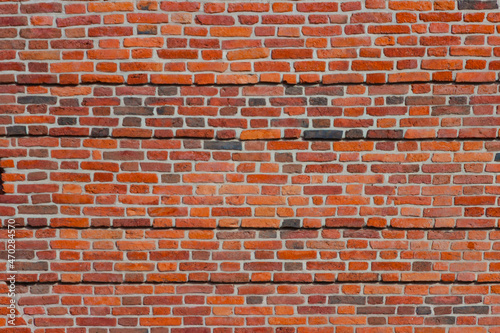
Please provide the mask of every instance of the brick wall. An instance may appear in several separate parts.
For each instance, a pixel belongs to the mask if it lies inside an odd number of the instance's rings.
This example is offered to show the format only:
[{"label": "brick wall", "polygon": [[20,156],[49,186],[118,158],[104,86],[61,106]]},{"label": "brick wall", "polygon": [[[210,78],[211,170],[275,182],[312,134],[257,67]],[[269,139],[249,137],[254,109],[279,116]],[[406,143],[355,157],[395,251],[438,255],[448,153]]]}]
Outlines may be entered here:
[{"label": "brick wall", "polygon": [[500,332],[500,156],[499,125],[500,16],[496,1],[249,1],[180,2],[176,1],[27,1],[0,2],[0,167],[4,169],[0,211],[2,217],[0,279],[7,280],[8,219],[16,219],[16,295],[18,312],[15,327],[7,325],[8,285],[2,281],[0,331],[9,333],[235,333]]}]

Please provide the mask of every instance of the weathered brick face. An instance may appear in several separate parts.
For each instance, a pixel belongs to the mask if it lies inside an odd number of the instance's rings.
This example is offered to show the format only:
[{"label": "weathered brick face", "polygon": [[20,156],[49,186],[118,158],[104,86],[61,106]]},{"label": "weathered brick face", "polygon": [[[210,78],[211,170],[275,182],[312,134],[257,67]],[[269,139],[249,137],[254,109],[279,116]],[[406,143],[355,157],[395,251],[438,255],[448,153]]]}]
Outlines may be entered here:
[{"label": "weathered brick face", "polygon": [[8,219],[16,219],[17,326],[7,325],[8,283],[1,283],[0,331],[8,333],[417,333],[500,333],[500,100],[499,93],[500,17],[496,1],[267,1],[26,1],[3,1],[0,6],[0,166],[3,180],[0,211],[4,228],[0,231],[1,281],[7,280]]}]

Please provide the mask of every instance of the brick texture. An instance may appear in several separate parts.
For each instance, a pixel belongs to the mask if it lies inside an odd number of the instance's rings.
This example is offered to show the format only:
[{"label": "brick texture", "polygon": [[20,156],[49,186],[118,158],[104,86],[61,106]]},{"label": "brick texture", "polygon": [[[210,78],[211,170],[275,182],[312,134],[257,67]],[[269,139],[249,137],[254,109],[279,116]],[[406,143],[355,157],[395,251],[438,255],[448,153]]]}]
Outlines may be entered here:
[{"label": "brick texture", "polygon": [[[500,333],[500,99],[499,95],[500,17],[496,1],[405,1],[383,0],[345,1],[62,1],[29,0],[0,2],[0,167],[2,171],[0,249],[1,333],[23,333]],[[7,219],[16,219],[17,326],[7,324]]]}]

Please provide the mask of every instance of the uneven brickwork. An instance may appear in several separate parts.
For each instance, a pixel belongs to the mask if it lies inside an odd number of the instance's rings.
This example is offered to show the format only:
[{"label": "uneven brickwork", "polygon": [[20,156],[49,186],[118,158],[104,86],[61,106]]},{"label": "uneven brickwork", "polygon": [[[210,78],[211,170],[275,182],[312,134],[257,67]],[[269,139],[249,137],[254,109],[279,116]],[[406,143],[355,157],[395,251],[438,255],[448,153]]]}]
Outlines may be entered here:
[{"label": "uneven brickwork", "polygon": [[[1,105],[0,132],[7,135],[72,136],[151,138],[185,138],[254,140],[259,139],[297,139],[301,137],[308,140],[341,139],[427,139],[431,138],[450,139],[497,139],[500,135],[500,119],[497,115],[500,103],[499,84],[478,85],[421,83],[415,84],[373,85],[312,85],[202,86],[79,86],[75,87],[41,86],[36,87],[8,85],[0,86],[0,96],[6,104]],[[220,146],[241,147],[241,143],[207,143],[207,148]],[[305,144],[297,144],[298,149],[307,149]]]},{"label": "uneven brickwork", "polygon": [[[500,18],[497,1],[398,1],[390,0],[338,1],[46,1],[0,1],[0,167],[3,184],[0,205],[3,227],[10,218],[16,221],[16,259],[17,327],[7,326],[8,284],[0,283],[0,332],[13,333],[500,333],[500,60]],[[7,280],[7,228],[0,229],[0,280]]]}]

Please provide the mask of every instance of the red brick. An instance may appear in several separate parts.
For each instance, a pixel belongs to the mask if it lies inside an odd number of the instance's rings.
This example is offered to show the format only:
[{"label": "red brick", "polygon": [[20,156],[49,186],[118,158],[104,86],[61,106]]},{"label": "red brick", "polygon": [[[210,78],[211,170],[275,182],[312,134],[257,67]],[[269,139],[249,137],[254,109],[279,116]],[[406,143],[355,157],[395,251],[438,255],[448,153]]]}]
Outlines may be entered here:
[{"label": "red brick", "polygon": [[20,311],[14,328],[0,320],[7,333],[31,332],[29,325],[38,333],[129,332],[171,333],[280,332],[312,333],[398,331],[435,332],[470,330],[495,331],[500,276],[498,219],[499,171],[498,69],[500,17],[487,1],[463,11],[464,1],[353,0],[341,2],[215,2],[126,0],[82,3],[30,2],[0,4],[3,46],[0,55],[0,150],[2,173],[0,215],[16,220],[16,264]]}]

